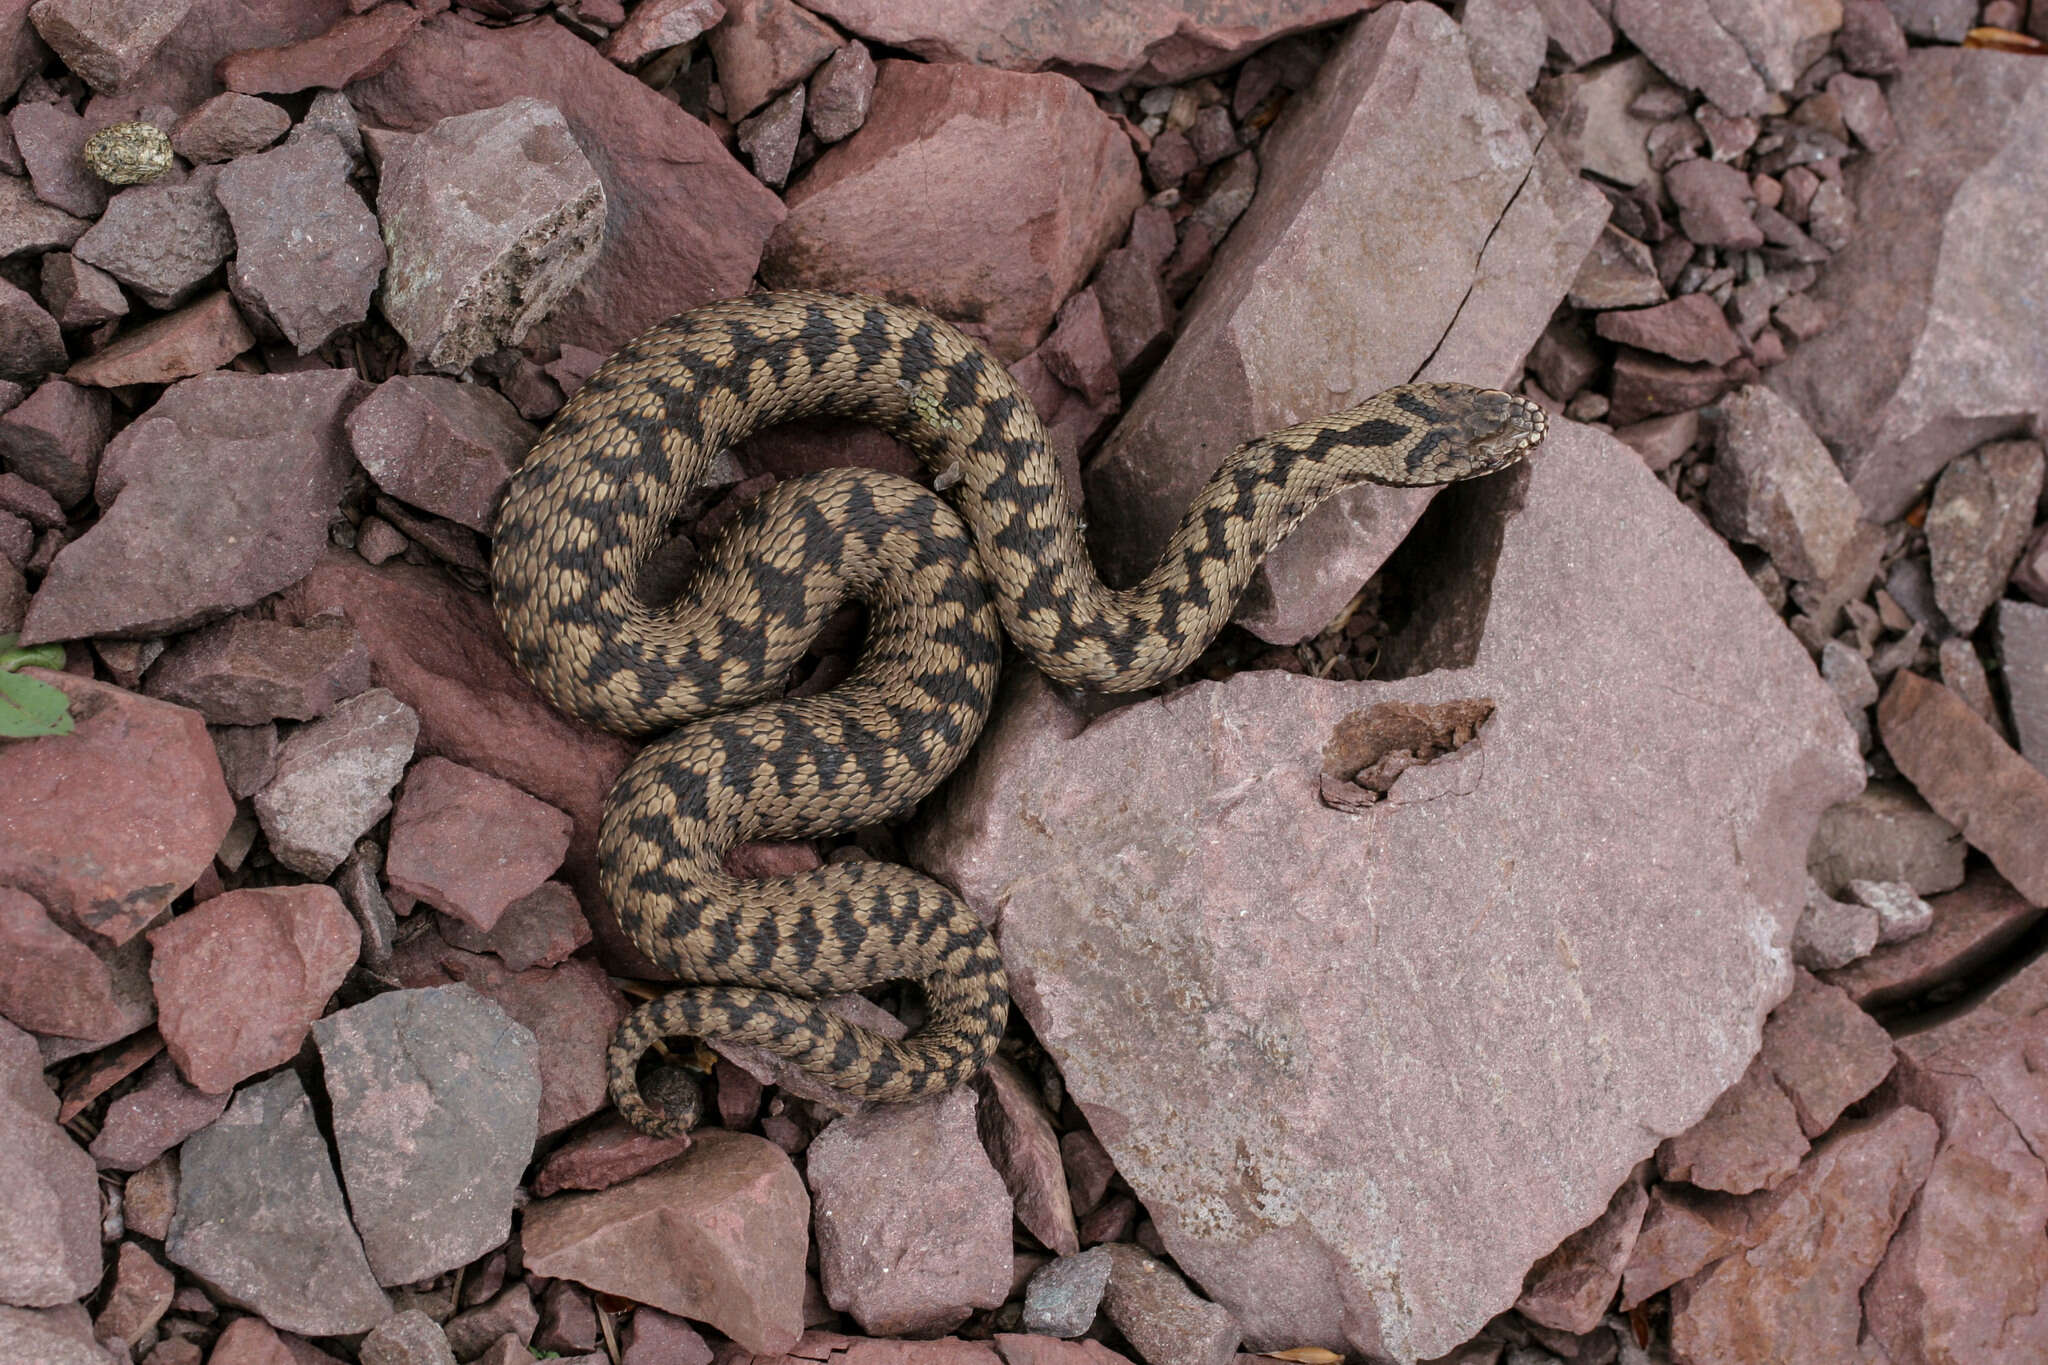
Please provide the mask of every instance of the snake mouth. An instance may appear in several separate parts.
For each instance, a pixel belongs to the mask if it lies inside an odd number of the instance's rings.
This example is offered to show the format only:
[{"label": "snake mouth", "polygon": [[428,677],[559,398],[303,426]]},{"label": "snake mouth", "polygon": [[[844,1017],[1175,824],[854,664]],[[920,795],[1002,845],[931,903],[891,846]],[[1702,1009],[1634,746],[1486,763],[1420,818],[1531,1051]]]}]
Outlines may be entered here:
[{"label": "snake mouth", "polygon": [[1496,390],[1487,390],[1477,396],[1466,421],[1466,438],[1471,448],[1482,457],[1487,468],[1499,468],[1515,461],[1541,442],[1547,433],[1547,415],[1541,407],[1526,398]]}]

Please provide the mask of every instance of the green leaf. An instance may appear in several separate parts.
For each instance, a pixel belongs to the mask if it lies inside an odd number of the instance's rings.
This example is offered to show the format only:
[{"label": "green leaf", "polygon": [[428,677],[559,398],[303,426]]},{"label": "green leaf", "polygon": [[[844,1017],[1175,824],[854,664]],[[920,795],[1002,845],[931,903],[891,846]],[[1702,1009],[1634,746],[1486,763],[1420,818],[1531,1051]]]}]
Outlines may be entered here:
[{"label": "green leaf", "polygon": [[27,738],[67,734],[73,731],[73,722],[68,709],[69,698],[63,691],[46,683],[11,671],[0,670],[0,738]]},{"label": "green leaf", "polygon": [[21,667],[32,666],[61,670],[64,662],[64,651],[61,645],[47,644],[25,648],[17,645],[17,636],[12,634],[0,635],[0,671],[12,671]]}]

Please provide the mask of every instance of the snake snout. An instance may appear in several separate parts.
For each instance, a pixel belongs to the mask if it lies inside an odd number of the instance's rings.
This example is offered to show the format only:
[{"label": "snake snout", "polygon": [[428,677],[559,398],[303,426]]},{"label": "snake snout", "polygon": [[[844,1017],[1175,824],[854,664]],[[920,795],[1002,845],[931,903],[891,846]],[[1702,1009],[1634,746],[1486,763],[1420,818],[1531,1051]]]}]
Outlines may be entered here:
[{"label": "snake snout", "polygon": [[1483,460],[1487,469],[1505,466],[1524,455],[1545,437],[1548,419],[1542,408],[1527,399],[1496,390],[1482,390],[1474,394],[1463,423],[1468,444]]}]

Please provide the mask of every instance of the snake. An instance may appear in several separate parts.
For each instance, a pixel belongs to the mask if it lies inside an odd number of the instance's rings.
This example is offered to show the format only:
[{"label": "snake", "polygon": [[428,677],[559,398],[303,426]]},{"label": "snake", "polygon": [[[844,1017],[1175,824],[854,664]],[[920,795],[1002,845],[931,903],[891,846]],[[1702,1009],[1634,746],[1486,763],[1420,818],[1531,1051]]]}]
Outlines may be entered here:
[{"label": "snake", "polygon": [[[897,819],[932,792],[968,753],[993,705],[1006,638],[1055,684],[1112,692],[1151,688],[1185,670],[1225,624],[1260,560],[1321,500],[1355,483],[1428,486],[1490,473],[1518,461],[1546,435],[1543,409],[1503,391],[1440,382],[1398,385],[1344,410],[1245,440],[1199,489],[1152,571],[1131,588],[1109,587],[1091,565],[1077,504],[1039,415],[1005,366],[963,331],[919,307],[860,296],[786,290],[709,303],[650,328],[609,357],[556,413],[510,481],[494,524],[490,574],[494,607],[518,666],[553,706],[583,722],[647,742],[606,796],[596,844],[598,890],[633,946],[677,986],[629,1010],[607,1049],[607,1082],[617,1110],[636,1129],[663,1136],[686,1132],[702,1115],[695,1084],[640,1085],[642,1062],[659,1041],[684,1037],[767,1049],[851,1101],[899,1102],[937,1094],[973,1076],[991,1057],[1008,1021],[1008,982],[996,940],[960,894],[919,870],[880,860],[834,861],[790,876],[754,878],[728,872],[725,856],[743,841],[816,838]],[[680,592],[645,592],[642,581],[718,452],[777,424],[814,417],[844,417],[885,430],[913,451],[944,494],[899,473],[840,467],[781,481],[742,508],[700,552]],[[817,694],[790,695],[789,678],[830,617],[848,600],[866,609],[864,646],[848,677]],[[826,1009],[829,997],[896,981],[922,988],[925,1021],[897,1040]]]}]

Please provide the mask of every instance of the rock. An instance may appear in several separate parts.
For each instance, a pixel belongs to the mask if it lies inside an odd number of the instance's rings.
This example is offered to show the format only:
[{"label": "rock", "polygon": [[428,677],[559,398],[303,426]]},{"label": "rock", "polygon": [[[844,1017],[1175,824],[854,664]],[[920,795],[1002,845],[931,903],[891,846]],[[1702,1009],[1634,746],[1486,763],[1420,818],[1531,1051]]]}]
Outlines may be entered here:
[{"label": "rock", "polygon": [[1923,896],[1951,890],[1963,882],[1965,847],[1954,825],[1933,812],[1907,784],[1874,780],[1859,794],[1824,813],[1810,853],[1809,870],[1829,894],[1839,893],[1853,880],[1900,882]]},{"label": "rock", "polygon": [[1932,926],[1933,914],[1931,905],[1916,894],[1904,883],[1858,880],[1850,882],[1847,890],[1855,900],[1877,912],[1880,924],[1879,944],[1890,944],[1905,941],[1926,932]]},{"label": "rock", "polygon": [[0,825],[9,835],[0,845],[0,882],[34,897],[60,925],[83,927],[112,943],[124,943],[152,921],[208,868],[234,816],[234,805],[199,714],[70,674],[26,671],[68,694],[75,730],[69,735],[0,744]]},{"label": "rock", "polygon": [[111,1030],[120,1022],[120,1011],[109,969],[89,946],[58,927],[34,896],[0,886],[0,958],[8,962],[8,970],[0,979],[0,1016],[36,1033],[105,1042],[119,1035]]},{"label": "rock", "polygon": [[605,1054],[613,1033],[628,1012],[623,998],[593,963],[573,959],[556,967],[510,973],[488,958],[464,955],[451,950],[443,955],[441,965],[451,978],[462,980],[495,1003],[539,1040],[540,1109],[539,1133],[549,1137],[593,1114],[609,1102],[605,1077]]},{"label": "rock", "polygon": [[[1462,38],[1447,18],[1429,7],[1378,10],[1350,33],[1288,116],[1259,146],[1262,191],[1233,232],[1231,250],[1195,299],[1172,351],[1088,469],[1089,545],[1112,582],[1133,582],[1152,566],[1195,493],[1237,442],[1417,378],[1506,383],[1544,326],[1605,220],[1606,202],[1542,147],[1534,111],[1519,97],[1481,91],[1473,82]],[[1268,640],[1288,643],[1320,632],[1392,550],[1432,495],[1427,491],[1358,488],[1332,498],[1268,558],[1238,608],[1239,622]],[[1408,184],[1416,192],[1390,197],[1372,188]]]},{"label": "rock", "polygon": [[1870,536],[1859,503],[1828,452],[1799,415],[1775,390],[1751,384],[1726,401],[1717,457],[1704,502],[1716,525],[1732,538],[1760,545],[1784,577],[1805,582],[1832,583],[1853,561],[1859,541]]},{"label": "rock", "polygon": [[842,40],[826,24],[789,0],[731,0],[724,20],[710,30],[706,38],[726,101],[726,116],[737,122],[793,86],[800,83],[839,46]]},{"label": "rock", "polygon": [[1661,303],[1667,297],[1649,248],[1610,223],[1603,228],[1592,249],[1581,264],[1567,293],[1572,306],[1590,311]]},{"label": "rock", "polygon": [[352,1215],[379,1284],[408,1285],[470,1262],[506,1240],[519,1179],[533,1154],[541,1090],[534,1036],[465,985],[387,993],[320,1020],[313,1028],[333,1109],[336,1144]]},{"label": "rock", "polygon": [[375,1281],[349,1217],[330,1157],[297,1073],[287,1068],[267,1080],[239,1089],[223,1118],[186,1141],[181,1151],[179,1200],[164,1247],[168,1259],[197,1277],[215,1299],[254,1311],[274,1327],[311,1336],[365,1332],[390,1315],[391,1308]]},{"label": "rock", "polygon": [[480,356],[520,342],[590,268],[602,235],[606,208],[604,188],[557,108],[529,96],[491,109],[444,119],[384,157],[376,206],[391,253],[379,305],[424,365],[459,372]]},{"label": "rock", "polygon": [[530,1340],[538,1324],[538,1313],[532,1302],[531,1293],[524,1282],[516,1280],[490,1300],[452,1318],[445,1325],[446,1342],[458,1359],[471,1360],[481,1355],[494,1342],[509,1334],[517,1346]]},{"label": "rock", "polygon": [[66,374],[74,382],[110,388],[139,384],[165,384],[220,368],[254,345],[254,339],[226,291],[218,291],[182,309],[126,332],[92,355],[72,364]]},{"label": "rock", "polygon": [[1667,1180],[1682,1180],[1701,1188],[1739,1194],[1775,1187],[1798,1168],[1809,1147],[1795,1108],[1761,1056],[1753,1061],[1743,1076],[1716,1100],[1704,1117],[1687,1132],[1665,1140],[1657,1149],[1658,1172]]},{"label": "rock", "polygon": [[1055,328],[1040,352],[1048,369],[1062,383],[1081,394],[1091,405],[1115,407],[1120,388],[1117,364],[1106,332],[1101,305],[1092,290],[1085,289],[1070,297],[1059,309]]},{"label": "rock", "polygon": [[1645,142],[1657,121],[1634,112],[1630,106],[1650,87],[1667,88],[1646,57],[1636,54],[1581,71],[1570,72],[1545,83],[1535,94],[1537,105],[1565,143],[1564,154],[1578,169],[1589,170],[1619,185],[1634,186],[1653,182],[1656,177]]},{"label": "rock", "polygon": [[344,621],[326,620],[295,628],[267,619],[237,615],[180,638],[148,672],[148,694],[197,709],[214,725],[259,726],[276,719],[309,720],[327,713],[337,703],[369,688],[371,661],[359,635]]},{"label": "rock", "polygon": [[1836,47],[1848,69],[1867,76],[1892,75],[1903,69],[1909,51],[1906,37],[1884,0],[1842,0],[1843,23],[1836,39]]},{"label": "rock", "polygon": [[281,46],[241,51],[223,59],[215,70],[218,78],[229,90],[250,95],[291,93],[311,88],[337,89],[374,75],[390,65],[395,52],[424,17],[419,10],[396,6],[380,6],[367,12],[343,18],[322,34]]},{"label": "rock", "polygon": [[2048,774],[2048,608],[2008,599],[1998,603],[1997,622],[2005,685],[2021,752],[2038,769]]},{"label": "rock", "polygon": [[1595,320],[1598,335],[1683,361],[1724,365],[1742,353],[1741,344],[1719,308],[1704,294],[1688,294],[1651,308],[1604,312]]},{"label": "rock", "polygon": [[835,48],[809,79],[806,111],[810,129],[823,144],[836,143],[858,131],[870,112],[876,78],[876,66],[866,45],[853,40]]},{"label": "rock", "polygon": [[[1812,291],[1840,320],[1770,372],[1770,384],[1793,403],[1834,451],[1872,518],[1888,521],[1904,512],[1931,478],[1962,451],[2023,429],[2026,415],[2048,405],[2048,357],[2040,356],[2044,304],[2010,281],[2024,277],[2033,249],[2014,232],[2016,214],[2038,200],[2048,161],[2021,111],[2044,74],[2038,64],[2007,54],[1931,48],[1914,51],[1889,93],[1901,140],[1895,147],[1855,162],[1843,176],[1861,226]],[[1957,106],[1976,111],[1961,123],[1947,116]]]},{"label": "rock", "polygon": [[[859,291],[909,298],[968,327],[1006,361],[1020,357],[1046,335],[1059,304],[1075,291],[1121,234],[1141,196],[1136,162],[1126,138],[1075,82],[1058,75],[1019,75],[987,68],[886,61],[879,64],[873,107],[858,134],[827,151],[788,196],[789,216],[770,239],[762,277],[773,286]],[[943,274],[943,262],[979,262],[972,270]]]},{"label": "rock", "polygon": [[327,716],[296,729],[281,745],[275,779],[255,796],[255,811],[277,861],[309,877],[327,877],[350,855],[357,840],[391,810],[390,794],[412,754],[421,728],[416,712],[381,686],[338,703]]},{"label": "rock", "polygon": [[44,489],[66,508],[78,505],[89,495],[101,453],[112,431],[111,399],[105,393],[53,378],[39,385],[30,395],[0,416],[0,459],[9,471]]},{"label": "rock", "polygon": [[223,1094],[244,1079],[292,1058],[357,957],[361,934],[336,893],[329,887],[313,885],[230,891],[206,901],[148,934],[153,953],[150,974],[160,1011],[159,1025],[172,1058],[189,1083],[210,1094]]},{"label": "rock", "polygon": [[1129,244],[1107,253],[1089,286],[1101,310],[1104,331],[1119,377],[1131,378],[1157,364],[1171,343],[1175,311],[1164,290],[1157,265],[1137,247]]},{"label": "rock", "polygon": [[1795,1177],[1745,1206],[1749,1227],[1747,1254],[1726,1256],[1671,1291],[1673,1353],[1683,1359],[1855,1359],[1862,1315],[1858,1292],[1885,1253],[1886,1244],[1928,1174],[1939,1134],[1935,1122],[1919,1110],[1900,1106],[1877,1117],[1848,1123],[1820,1144]]},{"label": "rock", "polygon": [[361,1365],[455,1365],[455,1359],[441,1326],[424,1311],[414,1308],[397,1313],[378,1324],[361,1342],[359,1358]]},{"label": "rock", "polygon": [[[33,1036],[0,1019],[0,1174],[12,1196],[0,1204],[0,1245],[9,1249],[0,1262],[0,1302],[31,1308],[70,1303],[93,1292],[102,1275],[103,1255],[100,1245],[100,1202],[93,1162],[56,1121],[58,1102],[44,1079],[42,1061]],[[0,1325],[0,1344],[7,1341],[8,1329]]]},{"label": "rock", "polygon": [[124,1241],[119,1246],[114,1282],[107,1299],[94,1324],[95,1334],[101,1342],[119,1340],[134,1348],[147,1336],[153,1336],[157,1323],[171,1305],[175,1284],[172,1274],[136,1243]]},{"label": "rock", "polygon": [[61,1307],[37,1310],[0,1305],[0,1349],[13,1358],[36,1361],[40,1365],[104,1365],[109,1353],[92,1338],[91,1323],[82,1306],[68,1303]]},{"label": "rock", "polygon": [[1867,955],[1876,947],[1883,923],[1874,910],[1858,902],[1845,902],[1830,897],[1815,883],[1810,883],[1808,898],[1793,937],[1793,960],[1810,971],[1824,971],[1842,967]]},{"label": "rock", "polygon": [[621,1365],[710,1365],[714,1357],[712,1350],[695,1329],[681,1319],[652,1308],[640,1307],[635,1310],[624,1334]]},{"label": "rock", "polygon": [[238,800],[255,795],[275,777],[279,747],[278,729],[274,724],[246,727],[218,727],[210,730],[229,790]]},{"label": "rock", "polygon": [[344,329],[365,319],[387,257],[378,222],[349,183],[354,161],[333,138],[304,137],[273,150],[236,159],[222,170],[214,192],[233,226],[237,250],[229,280],[235,296],[253,316],[263,318],[304,356]]},{"label": "rock", "polygon": [[[1861,784],[1861,765],[1835,699],[1716,537],[1679,509],[1631,450],[1567,423],[1522,472],[1458,489],[1419,572],[1433,586],[1410,633],[1390,639],[1382,657],[1398,682],[1345,684],[1253,671],[1083,722],[1027,674],[1012,684],[981,745],[909,851],[1000,924],[1015,998],[1182,1269],[1242,1323],[1253,1349],[1322,1342],[1427,1358],[1461,1344],[1519,1291],[1528,1266],[1590,1220],[1659,1134],[1686,1130],[1749,1063],[1761,1017],[1785,990],[1783,942],[1803,904],[1805,847],[1821,811]],[[1412,716],[1476,697],[1495,705],[1475,747],[1409,772],[1362,818],[1317,802],[1324,753],[1344,716]],[[1459,1000],[1476,1021],[1456,1047],[1391,1015],[1351,1009],[1364,977]],[[1220,1212],[1251,1177],[1286,1190],[1400,1188],[1401,1198],[1369,1210],[1337,1195],[1288,1202],[1286,1251],[1263,1243],[1264,1215]],[[1399,1303],[1335,1269],[1305,1278],[1304,1247],[1350,1265],[1399,1239],[1403,1257]],[[1601,782],[1541,775],[1580,743],[1626,734],[1632,758],[1603,766]],[[1560,1067],[1582,1029],[1640,1040],[1626,1069]],[[1458,1103],[1445,1098],[1447,1075],[1528,1078]],[[1713,724],[1671,711],[1661,678],[1676,678]],[[1751,811],[1717,834],[1701,831],[1694,816],[1707,808]],[[1539,1008],[1549,970],[1586,1004]],[[1518,1189],[1510,1211],[1451,1172],[1483,1169],[1486,1190]],[[1517,986],[1496,1000],[1482,964],[1509,961]],[[1606,907],[1627,907],[1628,947],[1608,944]],[[1710,1004],[1684,985],[1705,970],[1730,983]],[[1646,950],[1663,923],[1687,926],[1669,957]],[[1246,1097],[1217,1092],[1217,1047]],[[1589,830],[1626,860],[1586,862]],[[1268,1133],[1245,1109],[1289,1115],[1286,1133]],[[1541,789],[1543,816],[1532,822],[1515,793]],[[1487,1221],[1482,1243],[1452,1232],[1469,1217]],[[1526,948],[1530,916],[1545,924],[1543,954]],[[1532,660],[1570,689],[1530,682]],[[1551,959],[1553,937],[1572,944],[1572,966]],[[1371,1114],[1399,1112],[1400,1143]],[[1627,639],[1626,661],[1592,642]],[[1460,924],[1453,955],[1441,925]]]},{"label": "rock", "polygon": [[531,1192],[537,1197],[545,1197],[564,1190],[602,1190],[645,1173],[678,1155],[690,1146],[690,1137],[657,1138],[640,1132],[613,1115],[565,1140],[548,1155],[534,1179]]},{"label": "rock", "polygon": [[1976,20],[1977,6],[1965,0],[1885,0],[1906,35],[1951,44],[1961,42]]},{"label": "rock", "polygon": [[65,103],[24,102],[16,106],[8,122],[13,138],[40,200],[86,220],[98,217],[107,206],[107,185],[86,168],[83,158],[84,144],[93,129]]},{"label": "rock", "polygon": [[29,295],[4,281],[0,281],[0,373],[31,378],[65,367],[68,358],[58,322]]},{"label": "rock", "polygon": [[128,302],[113,277],[65,252],[54,252],[42,257],[41,294],[62,329],[90,328],[126,315]]},{"label": "rock", "polygon": [[781,1354],[795,1345],[802,1331],[802,1304],[809,1204],[802,1181],[785,1155],[770,1142],[749,1136],[704,1129],[686,1153],[646,1174],[598,1193],[558,1195],[529,1204],[522,1217],[522,1247],[526,1268],[534,1274],[565,1279],[709,1324],[754,1353]]},{"label": "rock", "polygon": [[68,248],[89,229],[90,224],[41,201],[26,178],[12,175],[0,175],[0,257],[11,257],[37,251]]},{"label": "rock", "polygon": [[1198,1296],[1177,1273],[1129,1244],[1113,1243],[1105,1246],[1111,1267],[1103,1300],[1103,1312],[1130,1342],[1146,1365],[1224,1365],[1234,1359],[1241,1336],[1239,1325],[1227,1310]]},{"label": "rock", "polygon": [[934,0],[908,4],[879,0],[821,0],[807,7],[867,40],[910,51],[931,63],[964,63],[1026,71],[1056,69],[1077,72],[1095,89],[1169,85],[1224,69],[1255,49],[1293,33],[1330,24],[1370,7],[1367,0],[1303,0],[1275,5],[1271,0],[1232,0],[1193,11],[1167,0],[1146,0],[1100,13],[1077,12],[1058,4],[1036,3],[990,9],[964,8]]},{"label": "rock", "polygon": [[0,99],[12,99],[24,81],[41,70],[51,54],[30,22],[27,4],[14,0],[0,14]]},{"label": "rock", "polygon": [[179,1075],[170,1055],[159,1056],[144,1073],[139,1086],[111,1103],[101,1128],[89,1149],[99,1168],[136,1172],[150,1165],[194,1133],[218,1119],[228,1103],[227,1092],[209,1093],[190,1085]]},{"label": "rock", "polygon": [[1680,210],[1680,228],[1694,243],[1740,249],[1762,247],[1766,236],[1753,217],[1755,201],[1747,176],[1735,167],[1716,161],[1697,158],[1677,163],[1666,172],[1665,184]]},{"label": "rock", "polygon": [[1060,1338],[1078,1338],[1093,1325],[1113,1267],[1109,1248],[1099,1245],[1077,1255],[1063,1255],[1049,1263],[1032,1276],[1025,1295],[1022,1322],[1033,1333]]},{"label": "rock", "polygon": [[1625,1271],[1620,1306],[1625,1311],[1675,1283],[1690,1278],[1725,1255],[1740,1248],[1747,1229],[1742,1200],[1691,1190],[1683,1185],[1661,1184],[1651,1187],[1647,1207]]},{"label": "rock", "polygon": [[1503,88],[1525,92],[1535,86],[1542,72],[1547,46],[1543,8],[1534,0],[1468,0],[1457,15],[1471,48],[1475,74]]},{"label": "rock", "polygon": [[1902,669],[1895,675],[1877,711],[1881,736],[1894,761],[1932,808],[1957,827],[1966,842],[1988,855],[1994,867],[2035,905],[2048,905],[2048,849],[2043,848],[2037,834],[2048,819],[2048,777],[2019,757],[1967,704],[1945,687]]},{"label": "rock", "polygon": [[803,124],[805,90],[800,83],[774,99],[758,114],[741,122],[737,132],[737,145],[749,158],[758,177],[766,184],[779,187],[785,183],[792,167]]},{"label": "rock", "polygon": [[214,195],[218,172],[203,170],[184,182],[140,185],[121,191],[108,202],[105,214],[74,244],[73,255],[128,285],[153,308],[171,309],[189,299],[237,249],[230,219]]},{"label": "rock", "polygon": [[167,1155],[158,1158],[128,1177],[123,1188],[123,1212],[129,1230],[158,1241],[167,1236],[170,1219],[176,1204],[177,1167],[175,1155]]},{"label": "rock", "polygon": [[509,904],[488,932],[453,916],[444,916],[438,924],[442,937],[453,946],[471,952],[493,954],[503,961],[510,972],[522,972],[534,966],[555,966],[591,939],[591,931],[573,890],[559,882],[549,881]]},{"label": "rock", "polygon": [[1793,991],[1772,1013],[1764,1028],[1760,1060],[1794,1107],[1802,1132],[1811,1140],[1828,1131],[1846,1108],[1869,1093],[1892,1071],[1893,1055],[1889,1034],[1837,987],[1821,983],[1804,971],[1796,973]]},{"label": "rock", "polygon": [[561,110],[578,145],[603,149],[604,250],[531,338],[541,347],[566,341],[606,354],[652,324],[686,308],[746,292],[758,266],[763,242],[783,213],[779,198],[734,161],[716,134],[547,17],[503,29],[486,29],[445,16],[420,25],[384,74],[351,86],[350,96],[366,120],[384,127],[416,132],[441,119],[531,96]]},{"label": "rock", "polygon": [[981,1098],[976,1117],[983,1147],[1001,1176],[1013,1202],[1018,1221],[1057,1256],[1074,1256],[1079,1249],[1070,1195],[1066,1182],[1058,1137],[1035,1089],[1014,1064],[1001,1057],[992,1059],[975,1080]]},{"label": "rock", "polygon": [[523,792],[509,782],[436,756],[418,762],[408,775],[394,810],[384,872],[389,885],[488,932],[511,903],[535,891],[560,864],[570,841],[571,821],[566,814]]},{"label": "rock", "polygon": [[193,0],[37,0],[29,14],[41,37],[71,69],[100,92],[115,91],[140,70],[193,6]]},{"label": "rock", "polygon": [[346,424],[357,460],[384,491],[422,509],[487,534],[504,487],[534,441],[537,432],[498,393],[480,384],[464,384],[436,376],[395,376],[377,387],[351,414]]},{"label": "rock", "polygon": [[1533,1267],[1515,1309],[1529,1320],[1557,1331],[1587,1334],[1599,1325],[1620,1286],[1649,1203],[1644,1172],[1641,1166],[1613,1195],[1605,1212],[1592,1223],[1569,1237]]},{"label": "rock", "polygon": [[2036,441],[1996,442],[1955,460],[1939,475],[1925,522],[1937,605],[1959,635],[1972,635],[1984,612],[2001,596],[2032,527],[2034,509],[2043,485],[2044,451]]},{"label": "rock", "polygon": [[943,1333],[965,1321],[974,1310],[998,1308],[1010,1294],[1012,1201],[977,1138],[974,1090],[963,1086],[941,1096],[906,1104],[880,1106],[835,1120],[809,1145],[806,1172],[816,1210],[820,1281],[828,1302],[876,1335]]},{"label": "rock", "polygon": [[223,91],[183,116],[170,131],[175,152],[194,164],[225,162],[263,150],[285,135],[293,124],[286,111],[269,101],[233,91]]},{"label": "rock", "polygon": [[538,1329],[532,1341],[536,1348],[564,1354],[579,1354],[595,1350],[598,1344],[599,1330],[590,1297],[583,1289],[568,1281],[558,1280],[549,1284],[543,1295]]},{"label": "rock", "polygon": [[623,67],[632,67],[653,54],[692,42],[723,19],[727,11],[720,0],[648,0],[632,8],[626,19],[599,47],[604,56]]},{"label": "rock", "polygon": [[1726,114],[1757,116],[1768,112],[1771,93],[1790,91],[1802,71],[1826,50],[1831,36],[1842,20],[1839,0],[1806,0],[1788,5],[1681,0],[1677,3],[1655,3],[1651,0],[1616,0],[1613,23],[1679,85],[1698,90]]}]

